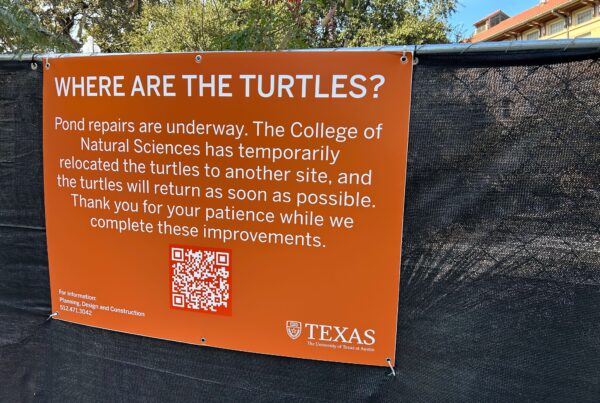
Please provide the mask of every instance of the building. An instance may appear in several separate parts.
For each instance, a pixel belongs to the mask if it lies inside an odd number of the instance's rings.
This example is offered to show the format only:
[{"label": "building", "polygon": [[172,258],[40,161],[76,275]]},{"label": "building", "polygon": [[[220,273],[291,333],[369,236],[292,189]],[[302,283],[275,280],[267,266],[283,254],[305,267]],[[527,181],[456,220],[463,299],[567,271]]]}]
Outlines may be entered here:
[{"label": "building", "polygon": [[517,40],[558,39],[573,38],[600,37],[600,0],[542,0],[539,4],[512,17],[499,10],[474,23],[476,33],[468,40],[472,42]]},{"label": "building", "polygon": [[497,10],[489,15],[474,23],[475,29],[475,34],[478,34],[491,28],[497,25],[501,22],[505,20],[511,18],[501,10]]}]

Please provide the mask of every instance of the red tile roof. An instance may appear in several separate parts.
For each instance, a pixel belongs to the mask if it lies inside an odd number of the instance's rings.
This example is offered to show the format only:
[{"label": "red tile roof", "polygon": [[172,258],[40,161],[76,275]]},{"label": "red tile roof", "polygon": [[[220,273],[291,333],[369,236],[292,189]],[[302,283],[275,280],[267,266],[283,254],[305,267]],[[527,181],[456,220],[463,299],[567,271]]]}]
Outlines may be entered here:
[{"label": "red tile roof", "polygon": [[539,4],[524,11],[512,17],[501,22],[493,27],[478,34],[473,35],[469,40],[471,42],[477,42],[484,41],[532,20],[544,14],[550,13],[558,7],[570,4],[576,4],[582,0],[549,0],[544,4]]}]

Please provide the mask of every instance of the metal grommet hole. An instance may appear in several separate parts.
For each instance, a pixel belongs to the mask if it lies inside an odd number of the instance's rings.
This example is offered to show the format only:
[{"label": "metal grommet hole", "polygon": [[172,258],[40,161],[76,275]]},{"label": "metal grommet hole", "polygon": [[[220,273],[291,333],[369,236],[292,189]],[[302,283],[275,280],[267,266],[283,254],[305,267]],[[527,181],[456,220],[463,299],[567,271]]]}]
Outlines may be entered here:
[{"label": "metal grommet hole", "polygon": [[51,63],[47,62],[45,64],[45,69],[48,70],[50,69],[50,64]]},{"label": "metal grommet hole", "polygon": [[33,62],[31,64],[31,69],[33,70],[37,70],[38,66],[37,63]]},{"label": "metal grommet hole", "polygon": [[203,344],[206,343],[206,338],[203,337],[202,336],[201,341]]},{"label": "metal grommet hole", "polygon": [[401,59],[400,59],[403,64],[407,63],[408,61],[408,57],[405,55],[401,56]]},{"label": "metal grommet hole", "polygon": [[195,58],[196,63],[200,63],[202,60],[202,56],[200,55],[196,55]]},{"label": "metal grommet hole", "polygon": [[418,57],[414,57],[413,61],[413,65],[418,65],[419,61],[419,58]]}]

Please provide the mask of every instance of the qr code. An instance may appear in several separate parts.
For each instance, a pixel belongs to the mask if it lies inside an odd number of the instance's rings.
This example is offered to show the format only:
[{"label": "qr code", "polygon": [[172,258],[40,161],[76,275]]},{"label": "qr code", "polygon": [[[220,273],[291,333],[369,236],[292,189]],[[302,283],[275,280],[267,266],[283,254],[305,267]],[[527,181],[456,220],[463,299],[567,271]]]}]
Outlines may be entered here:
[{"label": "qr code", "polygon": [[171,308],[227,315],[231,314],[231,282],[230,251],[217,249],[188,246],[170,246],[171,290]]}]

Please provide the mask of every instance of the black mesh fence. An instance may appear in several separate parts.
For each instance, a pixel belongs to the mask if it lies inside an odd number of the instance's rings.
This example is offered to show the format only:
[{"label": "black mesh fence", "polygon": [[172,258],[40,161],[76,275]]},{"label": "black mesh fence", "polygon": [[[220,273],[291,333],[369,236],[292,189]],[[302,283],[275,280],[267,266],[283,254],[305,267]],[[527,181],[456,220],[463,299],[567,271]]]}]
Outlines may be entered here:
[{"label": "black mesh fence", "polygon": [[192,346],[47,320],[50,308],[44,223],[42,167],[42,69],[33,70],[28,62],[0,62],[0,401],[332,401],[600,401],[600,64],[597,53],[559,51],[474,55],[421,56],[414,76],[397,347],[397,377],[382,368],[283,358]]}]

